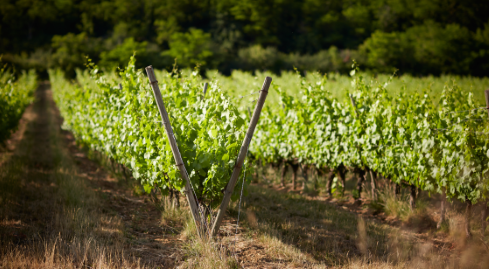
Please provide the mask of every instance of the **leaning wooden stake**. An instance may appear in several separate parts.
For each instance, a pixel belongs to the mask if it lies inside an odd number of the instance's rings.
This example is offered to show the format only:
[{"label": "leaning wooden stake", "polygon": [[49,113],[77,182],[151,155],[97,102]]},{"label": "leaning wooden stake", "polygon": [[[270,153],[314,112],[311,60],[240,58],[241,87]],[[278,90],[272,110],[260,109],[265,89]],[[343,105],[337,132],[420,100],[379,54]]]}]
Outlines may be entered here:
[{"label": "leaning wooden stake", "polygon": [[358,112],[356,107],[356,103],[352,94],[349,95],[351,102],[352,105],[355,110],[356,116],[358,116]]},{"label": "leaning wooden stake", "polygon": [[266,77],[264,83],[260,92],[260,95],[251,119],[249,127],[242,145],[235,165],[232,173],[231,178],[227,185],[225,190],[223,199],[221,203],[214,223],[211,232],[212,236],[216,235],[218,231],[226,210],[228,206],[235,186],[238,180],[251,140],[263,106],[265,102],[272,79],[271,77]]},{"label": "leaning wooden stake", "polygon": [[205,96],[208,86],[208,84],[209,83],[205,82],[203,91],[203,95]]},{"label": "leaning wooden stake", "polygon": [[185,188],[184,192],[186,195],[197,230],[199,237],[201,237],[201,233],[200,229],[203,228],[201,224],[201,218],[200,218],[198,205],[192,191],[189,178],[182,158],[178,148],[178,146],[174,136],[169,118],[163,102],[160,90],[152,66],[147,66],[146,70],[150,84],[152,88],[157,104],[166,132],[176,164],[176,165],[180,172],[181,176],[185,181]]},{"label": "leaning wooden stake", "polygon": [[203,97],[202,95],[201,100],[204,99],[208,86],[208,84],[206,81],[204,84],[203,93]]},{"label": "leaning wooden stake", "polygon": [[488,115],[489,117],[489,89],[487,89],[486,91],[485,89],[484,95],[485,93],[485,98],[486,104]]}]

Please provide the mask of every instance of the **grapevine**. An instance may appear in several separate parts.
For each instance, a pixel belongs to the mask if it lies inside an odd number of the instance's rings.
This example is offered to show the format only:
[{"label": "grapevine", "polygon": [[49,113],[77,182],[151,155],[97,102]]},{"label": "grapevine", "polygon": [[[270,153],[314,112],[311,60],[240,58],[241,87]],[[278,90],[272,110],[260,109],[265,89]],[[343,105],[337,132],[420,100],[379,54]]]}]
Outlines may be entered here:
[{"label": "grapevine", "polygon": [[37,86],[37,78],[35,72],[32,70],[28,72],[23,72],[18,79],[4,67],[0,71],[0,142],[2,142],[10,136],[12,131],[14,131],[25,109],[33,100],[33,94]]},{"label": "grapevine", "polygon": [[[79,140],[96,150],[103,152],[116,161],[131,169],[134,177],[139,179],[147,192],[156,187],[166,194],[173,189],[181,191],[185,184],[176,168],[169,144],[166,138],[153,95],[146,78],[141,70],[136,70],[134,56],[126,68],[120,72],[119,76],[101,73],[97,66],[92,63],[88,72],[79,71],[77,76],[79,84],[73,84],[63,79],[61,71],[50,70],[50,77],[55,100],[64,119],[64,128],[72,131]],[[163,100],[168,111],[176,140],[192,184],[199,201],[214,206],[222,200],[222,191],[230,178],[245,132],[245,120],[230,100],[215,83],[211,82],[204,99],[202,96],[202,83],[197,71],[187,74],[175,72],[158,72],[157,76],[161,89]]]}]

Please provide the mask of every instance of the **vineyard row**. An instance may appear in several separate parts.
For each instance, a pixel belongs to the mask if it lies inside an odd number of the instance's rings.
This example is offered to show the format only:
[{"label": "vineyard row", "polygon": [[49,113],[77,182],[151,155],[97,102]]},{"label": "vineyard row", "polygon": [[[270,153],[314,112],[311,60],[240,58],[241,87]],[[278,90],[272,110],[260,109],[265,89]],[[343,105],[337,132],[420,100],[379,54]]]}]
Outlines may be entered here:
[{"label": "vineyard row", "polygon": [[[250,147],[251,157],[264,163],[282,163],[295,167],[299,165],[311,167],[325,174],[329,173],[327,188],[329,193],[334,175],[344,183],[347,170],[358,175],[358,197],[367,174],[374,178],[381,176],[397,184],[404,184],[432,193],[443,193],[449,199],[459,199],[471,205],[479,202],[486,203],[489,187],[488,181],[489,159],[487,112],[484,106],[474,101],[473,93],[456,86],[445,87],[436,105],[427,93],[390,95],[386,89],[387,85],[367,81],[353,69],[351,90],[345,92],[345,101],[338,101],[324,86],[326,81],[311,83],[301,80],[300,98],[294,98],[279,89],[280,99],[279,104],[265,105]],[[64,127],[72,131],[79,140],[131,169],[135,178],[140,179],[147,192],[157,186],[164,194],[174,190],[182,190],[185,185],[175,164],[147,79],[141,71],[135,70],[133,58],[127,68],[118,75],[104,74],[93,64],[89,72],[79,72],[75,84],[66,81],[61,71],[50,71],[50,78],[55,100],[64,119]],[[204,98],[202,90],[202,79],[196,73],[158,72],[156,76],[161,86],[161,93],[173,127],[176,140],[198,200],[212,207],[217,206],[222,198],[224,189],[232,173],[250,115],[238,108],[219,86],[218,81],[212,81]],[[251,165],[246,165],[247,182],[251,181]]]},{"label": "vineyard row", "polygon": [[4,66],[4,67],[0,69],[0,143],[3,143],[11,134],[16,128],[21,117],[25,109],[33,100],[33,94],[37,87],[37,77],[34,71],[24,72],[17,79],[13,73]]}]

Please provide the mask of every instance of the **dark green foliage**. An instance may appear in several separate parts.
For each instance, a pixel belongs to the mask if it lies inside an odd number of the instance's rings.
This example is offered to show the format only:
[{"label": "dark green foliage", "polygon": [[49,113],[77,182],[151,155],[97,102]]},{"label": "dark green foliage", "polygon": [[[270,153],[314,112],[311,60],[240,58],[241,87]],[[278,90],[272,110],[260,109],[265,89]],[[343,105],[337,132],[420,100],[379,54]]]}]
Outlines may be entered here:
[{"label": "dark green foliage", "polygon": [[226,73],[233,69],[265,69],[277,72],[295,67],[305,70],[335,71],[346,72],[353,58],[362,65],[376,72],[389,72],[397,67],[403,72],[418,74],[434,74],[451,73],[483,76],[489,72],[489,5],[487,1],[469,0],[465,1],[421,0],[408,1],[398,0],[352,0],[348,1],[332,0],[321,1],[315,0],[300,1],[296,0],[224,0],[206,1],[184,0],[116,0],[112,1],[74,0],[53,1],[41,0],[4,0],[0,6],[0,53],[5,55],[4,59],[21,67],[42,70],[53,67],[60,67],[74,75],[74,68],[84,66],[84,58],[88,56],[106,67],[124,66],[122,59],[127,58],[129,52],[138,51],[140,67],[151,63],[156,67],[170,69],[176,57],[178,63],[186,67],[198,64],[206,68],[217,68]]}]

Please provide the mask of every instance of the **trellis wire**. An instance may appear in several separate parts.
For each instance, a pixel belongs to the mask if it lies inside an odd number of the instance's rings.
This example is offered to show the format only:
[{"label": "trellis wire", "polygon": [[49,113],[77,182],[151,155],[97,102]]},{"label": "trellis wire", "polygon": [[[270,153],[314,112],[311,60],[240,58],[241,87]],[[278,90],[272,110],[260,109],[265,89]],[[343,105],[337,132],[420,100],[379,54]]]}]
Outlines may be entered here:
[{"label": "trellis wire", "polygon": [[258,97],[257,99],[254,99],[248,102],[252,102],[250,103],[258,101]]},{"label": "trellis wire", "polygon": [[244,173],[243,178],[242,186],[241,190],[240,197],[238,204],[238,215],[236,227],[234,245],[234,255],[237,260],[236,253],[236,246],[237,236],[239,225],[240,213],[241,205],[241,201],[243,194],[244,184],[246,177],[246,165],[244,165],[243,168]]},{"label": "trellis wire", "polygon": [[[188,174],[187,169],[185,169],[186,175],[187,173],[187,177],[189,180],[189,184],[191,188],[192,192],[195,197],[195,199],[197,206],[199,209],[200,214],[203,222],[206,222],[205,216],[203,212],[202,211],[199,201],[198,201],[196,193],[193,187],[192,182]],[[178,142],[174,134],[172,133],[173,138],[174,138],[178,146]],[[202,226],[202,223],[201,224]]]},{"label": "trellis wire", "polygon": [[[236,238],[239,225],[240,212],[242,195],[243,195],[244,184],[246,172],[246,165],[244,165],[243,168],[244,172],[243,179],[242,187],[240,196],[239,203],[238,217],[235,235],[235,241],[234,243],[235,247],[235,251],[236,249]],[[201,206],[198,200],[196,199],[196,202],[203,221],[206,222],[205,216],[203,212],[202,211]],[[197,198],[197,196],[192,184],[192,181],[191,181],[187,171],[185,170],[186,174],[189,179],[189,181],[191,188],[192,192],[196,198]],[[175,140],[176,142],[177,140],[174,134],[172,134]],[[207,229],[208,231],[210,233],[210,231],[211,230]],[[210,236],[210,235],[209,233],[209,238]],[[160,122],[162,121],[157,121]]]},{"label": "trellis wire", "polygon": [[468,110],[458,111],[447,112],[444,114],[451,114],[458,113],[467,112],[474,111],[482,109],[487,109],[485,110],[489,109],[488,107],[479,107],[477,108]]},{"label": "trellis wire", "polygon": [[[462,132],[466,132],[463,130],[452,130],[447,128],[437,129],[436,128],[431,130],[440,131],[445,131]],[[478,135],[489,135],[489,133],[480,132],[472,131],[466,131],[470,133],[474,133]]]},{"label": "trellis wire", "polygon": [[473,118],[466,118],[466,119],[456,122],[452,122],[456,124],[457,123],[469,121],[488,121],[489,119]]},{"label": "trellis wire", "polygon": [[260,93],[260,89],[259,91],[253,92],[249,94],[245,95],[241,95],[233,98],[230,99],[232,100],[238,99],[242,99],[242,98],[250,96],[255,94],[259,94]]}]

